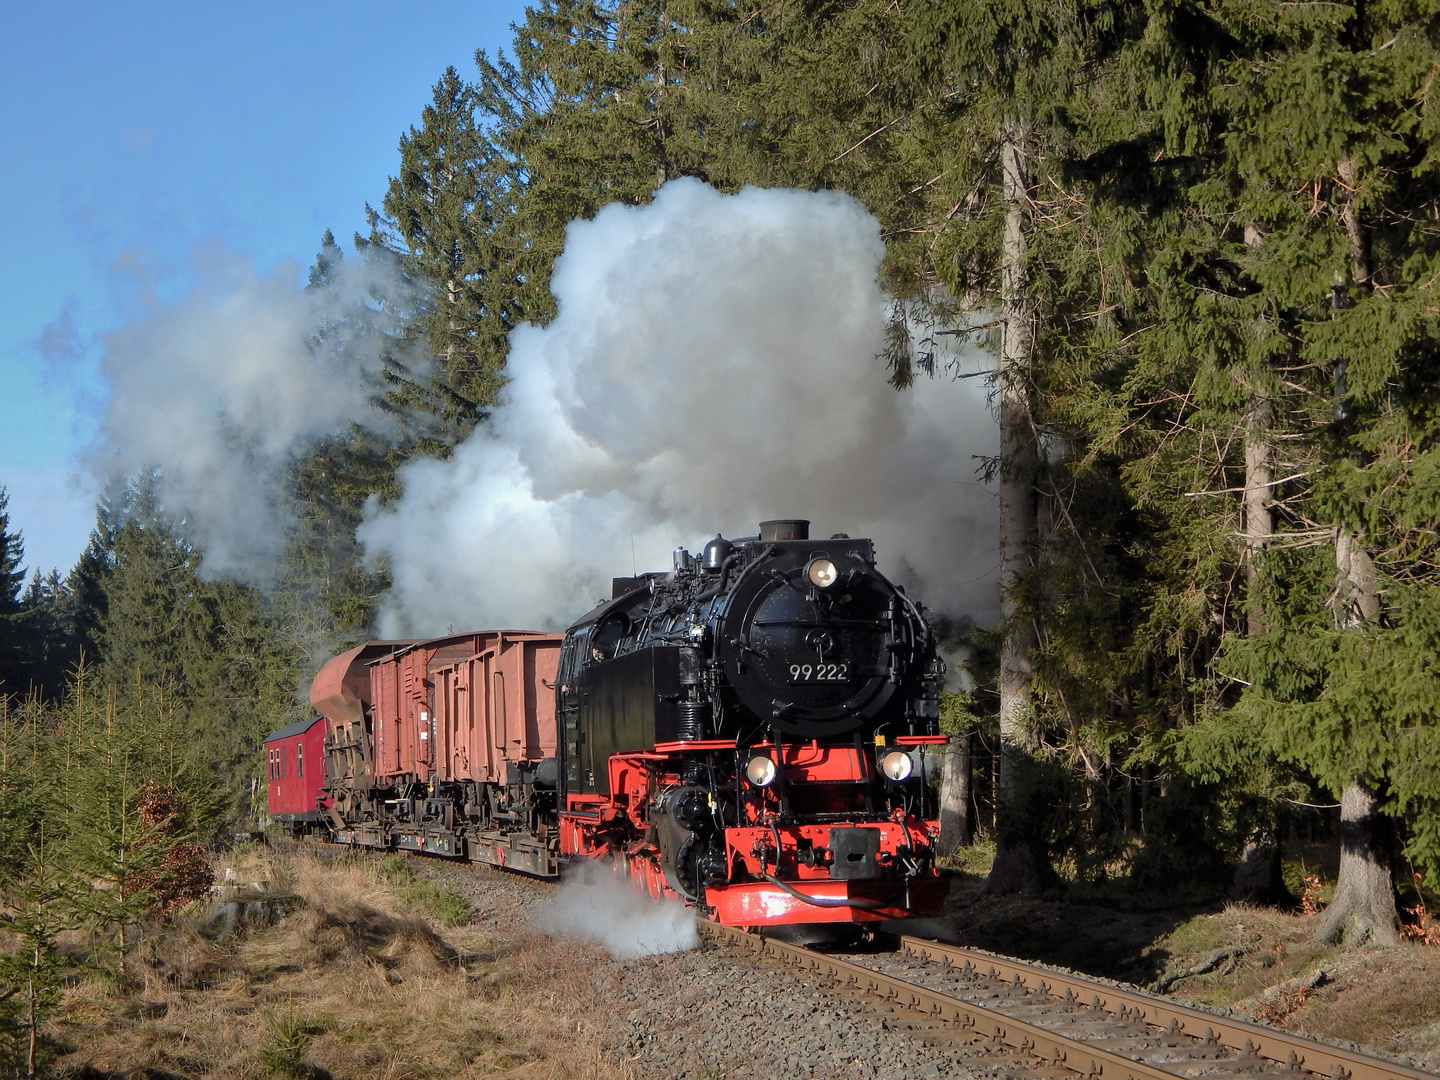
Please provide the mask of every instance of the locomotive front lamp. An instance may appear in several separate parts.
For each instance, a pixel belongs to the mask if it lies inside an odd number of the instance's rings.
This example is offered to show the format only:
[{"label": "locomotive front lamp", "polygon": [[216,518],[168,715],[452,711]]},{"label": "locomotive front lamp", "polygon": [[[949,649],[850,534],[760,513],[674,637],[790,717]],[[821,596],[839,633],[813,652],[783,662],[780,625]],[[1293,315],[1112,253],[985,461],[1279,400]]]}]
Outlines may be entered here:
[{"label": "locomotive front lamp", "polygon": [[838,572],[834,563],[828,559],[822,558],[816,558],[809,563],[806,570],[809,581],[818,588],[826,588],[835,583],[838,577]]},{"label": "locomotive front lamp", "polygon": [[752,785],[758,787],[768,786],[776,777],[776,765],[773,759],[767,755],[757,755],[748,762],[745,771],[746,780]]},{"label": "locomotive front lamp", "polygon": [[909,753],[897,750],[886,753],[880,760],[880,767],[885,776],[892,781],[899,782],[906,780],[911,774],[913,767],[912,759]]}]

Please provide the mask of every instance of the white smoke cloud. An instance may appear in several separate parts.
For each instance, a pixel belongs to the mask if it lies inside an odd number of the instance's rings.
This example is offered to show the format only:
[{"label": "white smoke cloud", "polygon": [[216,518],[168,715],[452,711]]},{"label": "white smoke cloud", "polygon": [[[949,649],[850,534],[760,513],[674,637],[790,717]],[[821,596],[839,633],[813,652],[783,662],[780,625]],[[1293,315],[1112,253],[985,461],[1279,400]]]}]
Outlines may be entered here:
[{"label": "white smoke cloud", "polygon": [[385,423],[374,407],[384,351],[391,343],[378,332],[383,315],[376,296],[396,297],[397,287],[383,268],[356,258],[338,264],[331,287],[307,291],[299,288],[298,267],[289,263],[267,277],[245,259],[212,250],[196,258],[197,284],[183,300],[166,305],[150,294],[141,318],[104,338],[103,373],[110,387],[99,438],[89,464],[101,477],[126,476],[145,468],[159,467],[166,510],[188,519],[190,535],[203,542],[205,574],[263,580],[272,569],[286,522],[277,497],[286,467],[323,437],[344,433],[352,422]]},{"label": "white smoke cloud", "polygon": [[536,927],[548,935],[576,937],[600,942],[615,960],[687,951],[698,947],[700,943],[693,913],[677,900],[656,901],[631,884],[614,876],[609,865],[585,864],[568,873],[554,897],[538,906],[531,918]]},{"label": "white smoke cloud", "polygon": [[751,535],[764,517],[808,517],[815,535],[872,536],[887,574],[944,613],[991,621],[998,611],[994,494],[975,479],[975,456],[995,453],[999,435],[978,381],[936,378],[900,394],[889,387],[882,363],[885,297],[875,277],[884,250],[876,220],[857,202],[839,193],[749,188],[728,197],[691,178],[665,184],[648,207],[608,206],[592,220],[572,223],[551,283],[560,313],[548,327],[522,326],[512,333],[507,394],[490,427],[478,431],[447,461],[417,460],[402,469],[403,496],[385,509],[373,504],[359,535],[371,556],[388,558],[394,581],[381,620],[384,635],[443,632],[447,626],[562,627],[609,590],[609,578],[668,566],[672,546],[701,544],[716,532]]}]

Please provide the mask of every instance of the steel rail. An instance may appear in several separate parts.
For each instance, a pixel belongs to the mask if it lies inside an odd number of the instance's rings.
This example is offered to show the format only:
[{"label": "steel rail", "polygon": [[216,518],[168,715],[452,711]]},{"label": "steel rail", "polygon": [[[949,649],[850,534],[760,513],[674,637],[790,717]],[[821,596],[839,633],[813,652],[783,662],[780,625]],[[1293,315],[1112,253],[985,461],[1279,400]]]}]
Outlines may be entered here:
[{"label": "steel rail", "polygon": [[919,958],[969,969],[1041,996],[1067,992],[1078,1002],[1122,1020],[1137,1021],[1165,1029],[1164,1035],[1235,1051],[1234,1059],[1190,1058],[1162,1064],[1136,1059],[1095,1046],[1082,1035],[1073,1037],[1015,1017],[1001,1008],[962,998],[836,957],[704,920],[696,921],[701,934],[715,942],[731,944],[834,979],[842,983],[937,1018],[957,1023],[964,1033],[1095,1080],[1176,1080],[1200,1070],[1217,1070],[1226,1075],[1278,1071],[1289,1076],[1318,1075],[1338,1080],[1437,1080],[1433,1074],[1277,1030],[1007,958],[907,936],[899,938],[903,951]]},{"label": "steel rail", "polygon": [[910,936],[899,937],[902,950],[923,960],[938,961],[953,967],[969,966],[981,972],[992,968],[999,978],[1009,981],[1017,979],[1027,990],[1061,994],[1068,991],[1079,1000],[1098,1005],[1106,1012],[1118,1013],[1123,1009],[1142,1021],[1198,1038],[1211,1032],[1221,1043],[1275,1063],[1318,1075],[1355,1080],[1437,1080],[1433,1074],[1252,1022],[1224,1016],[1140,992],[1124,990],[1079,976],[1033,965],[1018,960]]},{"label": "steel rail", "polygon": [[1040,1026],[1019,1020],[1004,1013],[846,961],[809,949],[704,920],[696,920],[701,933],[715,941],[737,945],[757,953],[769,955],[806,970],[817,971],[840,982],[938,1018],[959,1023],[962,1031],[1087,1077],[1103,1080],[1177,1080],[1175,1073],[1061,1036]]}]

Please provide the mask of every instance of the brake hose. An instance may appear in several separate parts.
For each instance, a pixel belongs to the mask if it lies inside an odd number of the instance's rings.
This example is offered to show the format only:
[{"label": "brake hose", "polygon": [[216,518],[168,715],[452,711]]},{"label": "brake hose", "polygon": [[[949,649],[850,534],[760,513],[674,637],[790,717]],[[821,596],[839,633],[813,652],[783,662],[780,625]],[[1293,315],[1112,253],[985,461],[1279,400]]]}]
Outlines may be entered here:
[{"label": "brake hose", "polygon": [[900,895],[899,891],[886,900],[872,900],[861,898],[831,897],[818,897],[805,894],[770,874],[765,872],[764,879],[796,898],[811,905],[823,908],[843,907],[848,906],[868,910],[881,908],[891,903]]}]

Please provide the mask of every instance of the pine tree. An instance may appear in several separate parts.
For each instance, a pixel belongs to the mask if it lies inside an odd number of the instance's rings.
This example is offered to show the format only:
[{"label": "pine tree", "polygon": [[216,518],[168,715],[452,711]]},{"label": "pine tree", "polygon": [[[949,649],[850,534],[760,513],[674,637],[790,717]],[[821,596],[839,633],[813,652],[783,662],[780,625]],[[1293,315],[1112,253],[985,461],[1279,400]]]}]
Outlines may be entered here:
[{"label": "pine tree", "polygon": [[75,927],[74,908],[69,902],[74,884],[58,858],[55,823],[46,818],[59,801],[52,752],[53,731],[38,701],[32,700],[12,711],[8,700],[0,697],[0,822],[0,927],[10,951],[0,952],[0,1034],[17,1075],[36,1076],[43,1023],[59,1002],[63,971],[57,947],[59,934]]},{"label": "pine tree", "polygon": [[[1069,582],[1104,606],[1112,603],[1097,565],[1105,556],[1074,520],[1076,476],[1064,459],[1080,450],[1049,399],[1059,371],[1100,331],[1108,329],[1122,303],[1104,296],[1106,245],[1115,239],[1094,234],[1098,211],[1075,175],[1081,162],[1098,150],[1078,121],[1127,35],[1137,33],[1125,4],[1070,5],[953,3],[927,5],[914,17],[910,54],[956,149],[954,172],[934,178],[934,197],[950,201],[932,258],[951,296],[994,311],[1001,448],[995,471],[999,486],[1003,638],[999,678],[1001,822],[996,862],[987,886],[992,892],[1036,891],[1053,879],[1043,836],[1035,827],[1037,784],[1052,768],[1040,746],[1042,729],[1058,720],[1089,779],[1099,780],[1099,770],[1085,746],[1076,665],[1087,663],[1085,638],[1110,622],[1093,609],[1060,601]],[[1075,540],[1086,546],[1076,560]]]},{"label": "pine tree", "polygon": [[26,859],[19,875],[0,878],[0,928],[13,942],[15,951],[0,953],[0,1037],[6,1041],[16,1073],[31,1080],[38,1075],[41,1034],[48,1016],[60,1003],[65,971],[58,948],[60,934],[77,927],[71,901],[76,883],[54,863],[54,844],[47,844],[43,824],[35,841],[25,848]]},{"label": "pine tree", "polygon": [[93,665],[101,661],[100,640],[101,629],[107,615],[106,588],[113,566],[117,526],[117,507],[109,495],[104,495],[97,504],[95,528],[91,532],[87,545],[65,580],[65,586],[72,609],[69,615],[69,627],[80,659]]},{"label": "pine tree", "polygon": [[[1423,416],[1434,323],[1424,310],[1435,194],[1427,169],[1429,125],[1421,89],[1435,68],[1430,17],[1402,7],[1295,9],[1283,4],[1234,4],[1199,11],[1171,10],[1132,57],[1137,71],[1188,90],[1189,106],[1156,95],[1163,152],[1134,173],[1156,182],[1168,171],[1186,186],[1154,188],[1141,231],[1144,306],[1115,380],[1069,396],[1067,407],[1085,417],[1090,438],[1122,459],[1127,489],[1150,521],[1149,613],[1139,635],[1150,671],[1164,674],[1178,738],[1166,743],[1193,777],[1218,784],[1234,836],[1254,840],[1272,828],[1279,797],[1308,799],[1308,784],[1318,781],[1340,798],[1350,867],[1369,866],[1370,886],[1340,894],[1382,897],[1356,924],[1357,935],[1393,927],[1393,898],[1385,887],[1384,821],[1352,816],[1366,805],[1405,811],[1411,836],[1431,832],[1420,776],[1434,776],[1426,756],[1428,690],[1411,685],[1405,723],[1392,706],[1342,704],[1354,677],[1387,696],[1406,680],[1403,670],[1353,664],[1357,651],[1394,658],[1384,634],[1422,648],[1422,627],[1400,625],[1406,591],[1426,578],[1395,552],[1424,559],[1417,532],[1425,514],[1412,503],[1408,469],[1428,436]],[[1342,797],[1359,776],[1372,787],[1368,798]],[[1429,843],[1411,841],[1410,854],[1422,862]],[[1402,766],[1393,755],[1402,743],[1415,762]],[[1330,935],[1349,901],[1332,905]],[[1393,487],[1370,485],[1378,469]]]},{"label": "pine tree", "polygon": [[30,691],[25,654],[28,618],[21,602],[21,591],[25,578],[23,566],[24,551],[22,534],[11,529],[8,508],[8,491],[0,486],[0,694],[25,695]]},{"label": "pine tree", "polygon": [[[315,444],[287,468],[281,497],[289,516],[276,578],[269,597],[274,616],[290,627],[298,653],[305,656],[326,654],[367,635],[377,602],[387,584],[384,574],[364,565],[363,551],[354,536],[371,495],[389,498],[399,494],[395,471],[408,456],[449,446],[439,428],[415,423],[404,407],[411,394],[426,395],[426,388],[395,376],[378,400],[374,424],[352,424],[350,430]],[[371,322],[372,312],[336,310],[334,319],[316,328],[310,345],[318,352],[368,346],[367,339],[398,332],[393,324]],[[317,292],[337,286],[345,257],[327,229],[309,275],[308,291]],[[361,257],[370,257],[380,250],[364,243]]]},{"label": "pine tree", "polygon": [[426,319],[429,345],[444,366],[446,384],[455,392],[454,406],[470,424],[495,400],[506,348],[505,335],[514,324],[511,310],[489,311],[483,278],[499,268],[490,239],[507,209],[504,162],[485,136],[473,89],[463,82],[454,68],[448,68],[434,88],[432,103],[422,111],[422,128],[412,128],[400,141],[400,174],[392,179],[382,207],[397,236],[403,243],[407,264],[434,283],[435,292]]},{"label": "pine tree", "polygon": [[229,581],[205,582],[197,575],[202,553],[186,540],[159,500],[157,477],[149,473],[132,482],[116,510],[113,551],[103,582],[103,616],[99,629],[99,681],[117,692],[120,707],[140,707],[132,698],[138,687],[161,688],[191,731],[190,746],[198,764],[206,770],[223,810],[237,825],[251,817],[250,778],[258,773],[263,736],[299,716],[293,689],[298,685],[301,658],[311,641],[298,640],[257,589]]},{"label": "pine tree", "polygon": [[64,804],[64,862],[73,876],[68,897],[83,924],[95,933],[97,957],[109,959],[102,965],[118,983],[125,979],[132,929],[161,914],[175,893],[171,881],[182,876],[181,889],[193,898],[195,844],[201,826],[189,812],[182,815],[183,828],[176,828],[176,814],[147,812],[158,794],[184,807],[213,805],[205,782],[190,765],[192,733],[166,694],[137,680],[123,697],[112,688],[98,695],[81,674],[76,680],[64,709],[59,746],[63,788],[68,794]]},{"label": "pine tree", "polygon": [[21,608],[26,625],[24,652],[26,670],[34,690],[43,701],[51,702],[63,699],[66,682],[79,659],[79,646],[73,627],[76,604],[68,585],[55,569],[43,579],[37,570],[33,574],[21,599]]}]

